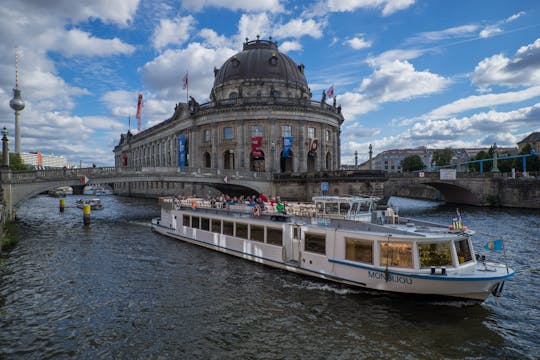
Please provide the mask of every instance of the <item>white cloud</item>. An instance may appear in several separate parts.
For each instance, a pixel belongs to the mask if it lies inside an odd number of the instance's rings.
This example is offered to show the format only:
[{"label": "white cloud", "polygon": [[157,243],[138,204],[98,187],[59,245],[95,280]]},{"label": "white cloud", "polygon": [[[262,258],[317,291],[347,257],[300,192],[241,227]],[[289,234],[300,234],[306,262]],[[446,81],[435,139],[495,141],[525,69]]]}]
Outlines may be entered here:
[{"label": "white cloud", "polygon": [[238,39],[242,42],[246,38],[254,39],[257,34],[264,38],[272,35],[269,15],[265,13],[261,13],[259,14],[243,14],[240,19],[238,23]]},{"label": "white cloud", "polygon": [[199,32],[199,36],[204,40],[204,44],[208,47],[216,48],[225,47],[231,47],[232,45],[231,40],[224,36],[217,34],[213,29],[204,28]]},{"label": "white cloud", "polygon": [[303,36],[309,36],[318,39],[322,37],[323,33],[322,29],[324,28],[325,24],[324,22],[320,23],[312,19],[305,20],[301,19],[293,19],[287,23],[282,25],[277,26],[274,31],[274,36],[278,38],[289,38],[287,37],[299,38]]},{"label": "white cloud", "polygon": [[255,1],[251,0],[183,0],[182,3],[183,8],[196,12],[208,7],[223,8],[235,11],[240,10],[250,12],[259,12],[266,11],[276,13],[281,12],[284,10],[279,0],[259,0]]},{"label": "white cloud", "polygon": [[185,101],[185,92],[182,88],[181,80],[186,71],[189,71],[190,81],[190,95],[193,95],[201,103],[207,100],[214,81],[214,67],[220,67],[224,61],[236,52],[228,48],[213,49],[207,48],[199,43],[190,43],[187,48],[174,50],[169,49],[151,61],[147,63],[140,69],[144,83],[151,89],[157,91],[156,98],[165,99],[172,102]]},{"label": "white cloud", "polygon": [[358,37],[358,36],[352,38],[345,41],[345,43],[355,50],[358,50],[371,47],[372,43],[372,41],[365,40],[363,36]]},{"label": "white cloud", "polygon": [[183,17],[177,17],[171,20],[167,19],[161,19],[159,24],[155,29],[151,40],[154,48],[160,50],[170,44],[176,45],[180,45],[189,39],[191,31],[193,30],[195,19],[190,15]]},{"label": "white cloud", "polygon": [[509,23],[514,21],[527,14],[523,11],[519,11],[521,12],[514,14],[506,19],[506,22]]},{"label": "white cloud", "polygon": [[478,28],[478,25],[463,25],[461,26],[453,27],[442,30],[437,31],[425,32],[419,33],[414,36],[407,41],[409,42],[435,42],[447,39],[452,39],[466,37],[475,35]]},{"label": "white cloud", "polygon": [[86,32],[77,29],[73,29],[66,32],[58,33],[54,43],[50,45],[50,50],[56,50],[65,56],[70,57],[77,55],[88,56],[107,56],[121,54],[130,54],[135,51],[135,47],[123,42],[119,38],[105,39],[97,38]]},{"label": "white cloud", "polygon": [[462,134],[463,137],[480,136],[487,134],[503,134],[514,133],[524,127],[528,127],[539,123],[538,118],[540,114],[540,102],[534,105],[507,112],[503,112],[491,111],[479,113],[468,117],[444,119],[445,120],[429,120],[414,124],[410,130],[408,136],[410,141],[440,140],[451,141],[455,139],[457,134]]},{"label": "white cloud", "polygon": [[302,50],[302,46],[299,42],[295,41],[285,41],[279,45],[279,48],[281,52],[299,51]]},{"label": "white cloud", "polygon": [[383,16],[388,16],[398,11],[406,9],[414,4],[416,0],[328,0],[326,6],[332,12],[351,12],[361,8],[362,9],[382,9]]},{"label": "white cloud", "polygon": [[519,48],[512,59],[508,58],[502,54],[494,55],[481,61],[475,68],[472,78],[473,83],[482,88],[492,85],[505,86],[534,86],[540,84],[540,38],[533,43]]},{"label": "white cloud", "polygon": [[425,51],[417,49],[413,49],[405,50],[398,49],[394,50],[390,50],[383,53],[377,56],[371,56],[366,59],[366,61],[371,67],[375,67],[380,66],[383,64],[392,62],[396,60],[405,61],[414,59],[423,55]]},{"label": "white cloud", "polygon": [[497,26],[489,26],[483,29],[482,29],[479,35],[482,38],[487,38],[492,36],[498,33],[502,33],[503,31],[502,29]]},{"label": "white cloud", "polygon": [[486,108],[498,105],[515,103],[531,99],[540,96],[540,86],[536,86],[520,91],[497,94],[475,95],[458,100],[435,109],[424,117],[428,119],[433,119],[442,118],[479,108]]},{"label": "white cloud", "polygon": [[370,94],[370,97],[374,98],[379,102],[399,101],[411,99],[416,97],[435,93],[440,91],[450,82],[445,78],[427,71],[416,71],[413,65],[406,61],[395,60],[393,62],[384,64],[369,77],[362,80],[360,87],[360,91]]},{"label": "white cloud", "polygon": [[378,104],[363,94],[350,92],[346,92],[339,95],[338,100],[337,98],[338,103],[342,105],[342,109],[343,114],[346,119],[352,119],[357,116],[367,113],[376,109]]}]

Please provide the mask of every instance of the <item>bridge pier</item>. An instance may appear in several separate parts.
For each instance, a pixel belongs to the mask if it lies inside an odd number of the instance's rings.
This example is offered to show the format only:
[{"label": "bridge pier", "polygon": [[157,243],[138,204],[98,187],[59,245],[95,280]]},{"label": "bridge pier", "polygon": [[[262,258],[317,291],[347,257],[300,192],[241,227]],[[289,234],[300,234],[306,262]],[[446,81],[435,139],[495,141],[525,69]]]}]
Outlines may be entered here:
[{"label": "bridge pier", "polygon": [[2,220],[7,219],[5,220],[11,221],[15,219],[15,215],[12,198],[12,185],[11,187],[12,172],[9,168],[3,165],[0,169],[0,178],[1,188],[2,210]]}]

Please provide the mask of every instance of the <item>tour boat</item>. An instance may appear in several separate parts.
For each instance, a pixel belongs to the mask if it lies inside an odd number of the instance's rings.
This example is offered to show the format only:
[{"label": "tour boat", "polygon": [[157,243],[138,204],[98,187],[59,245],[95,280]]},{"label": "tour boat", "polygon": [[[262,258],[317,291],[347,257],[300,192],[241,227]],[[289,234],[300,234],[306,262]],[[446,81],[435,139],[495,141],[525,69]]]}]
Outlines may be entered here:
[{"label": "tour boat", "polygon": [[83,209],[85,205],[89,205],[92,211],[93,210],[99,210],[103,209],[103,204],[102,204],[100,199],[98,198],[93,198],[91,199],[81,199],[76,202],[77,207]]},{"label": "tour boat", "polygon": [[500,296],[505,280],[514,275],[514,271],[504,264],[488,262],[474,252],[472,240],[473,231],[463,228],[453,230],[446,226],[416,220],[412,221],[398,216],[377,218],[372,221],[360,221],[313,215],[307,216],[274,212],[269,206],[264,212],[245,205],[231,205],[224,208],[213,208],[210,202],[197,199],[180,200],[173,198],[160,198],[161,217],[152,220],[152,231],[177,239],[259,263],[305,275],[363,288],[400,293],[440,296],[484,301],[490,294]]}]

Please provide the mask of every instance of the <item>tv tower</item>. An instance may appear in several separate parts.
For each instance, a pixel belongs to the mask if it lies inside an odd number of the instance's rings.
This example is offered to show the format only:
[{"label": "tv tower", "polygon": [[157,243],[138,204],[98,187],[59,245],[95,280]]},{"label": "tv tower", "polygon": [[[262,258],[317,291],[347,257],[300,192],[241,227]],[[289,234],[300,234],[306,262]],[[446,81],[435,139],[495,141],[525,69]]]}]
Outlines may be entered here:
[{"label": "tv tower", "polygon": [[18,48],[16,48],[15,55],[15,87],[13,90],[13,97],[10,101],[10,106],[15,112],[15,153],[20,154],[21,141],[20,118],[20,112],[25,108],[25,103],[22,99],[20,90],[18,84],[18,60],[19,62]]}]

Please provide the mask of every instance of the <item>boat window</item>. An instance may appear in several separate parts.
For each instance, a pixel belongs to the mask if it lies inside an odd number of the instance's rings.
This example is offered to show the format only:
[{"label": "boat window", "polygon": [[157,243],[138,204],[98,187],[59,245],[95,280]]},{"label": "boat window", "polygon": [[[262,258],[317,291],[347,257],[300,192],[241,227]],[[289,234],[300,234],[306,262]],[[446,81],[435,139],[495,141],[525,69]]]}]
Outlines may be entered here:
[{"label": "boat window", "polygon": [[264,228],[263,226],[251,225],[250,226],[250,240],[264,242]]},{"label": "boat window", "polygon": [[195,216],[193,216],[192,219],[192,226],[193,228],[197,228],[198,230],[199,226],[199,222],[200,218]]},{"label": "boat window", "polygon": [[373,264],[373,241],[348,238],[345,238],[346,242],[346,251],[345,258],[352,261],[364,263]]},{"label": "boat window", "polygon": [[380,244],[380,266],[389,266],[404,267],[413,268],[412,245],[413,244],[409,243],[391,242],[389,243],[385,242]]},{"label": "boat window", "polygon": [[456,251],[458,258],[459,263],[461,264],[472,260],[471,250],[470,249],[468,239],[464,239],[462,240],[456,241]]},{"label": "boat window", "polygon": [[351,214],[355,214],[359,212],[359,204],[357,203],[353,203],[352,206],[351,210]]},{"label": "boat window", "polygon": [[221,233],[221,221],[216,219],[212,219],[211,222],[211,232],[217,233]]},{"label": "boat window", "polygon": [[244,223],[236,223],[236,237],[238,237],[246,239],[248,238],[248,225]]},{"label": "boat window", "polygon": [[208,231],[210,227],[210,219],[202,217],[201,216],[200,226],[201,230],[205,230]]},{"label": "boat window", "polygon": [[299,231],[298,227],[294,227],[293,230],[293,239],[299,239]]},{"label": "boat window", "polygon": [[281,246],[282,244],[282,229],[268,227],[267,230],[267,243]]},{"label": "boat window", "polygon": [[233,236],[234,234],[234,223],[229,221],[223,221],[223,234],[225,235],[229,235]]},{"label": "boat window", "polygon": [[338,214],[338,204],[336,203],[326,203],[325,209],[325,213],[328,214]]},{"label": "boat window", "polygon": [[452,266],[452,261],[450,249],[450,242],[445,243],[429,244],[418,244],[418,248],[420,264],[420,268],[425,268],[435,266]]},{"label": "boat window", "polygon": [[349,213],[350,205],[349,203],[339,203],[339,214],[344,215],[345,215]]},{"label": "boat window", "polygon": [[323,234],[305,233],[305,246],[303,250],[322,254],[326,254],[326,236]]},{"label": "boat window", "polygon": [[190,216],[188,215],[183,215],[183,224],[182,222],[183,226],[185,226],[190,227],[191,226],[190,221]]}]

